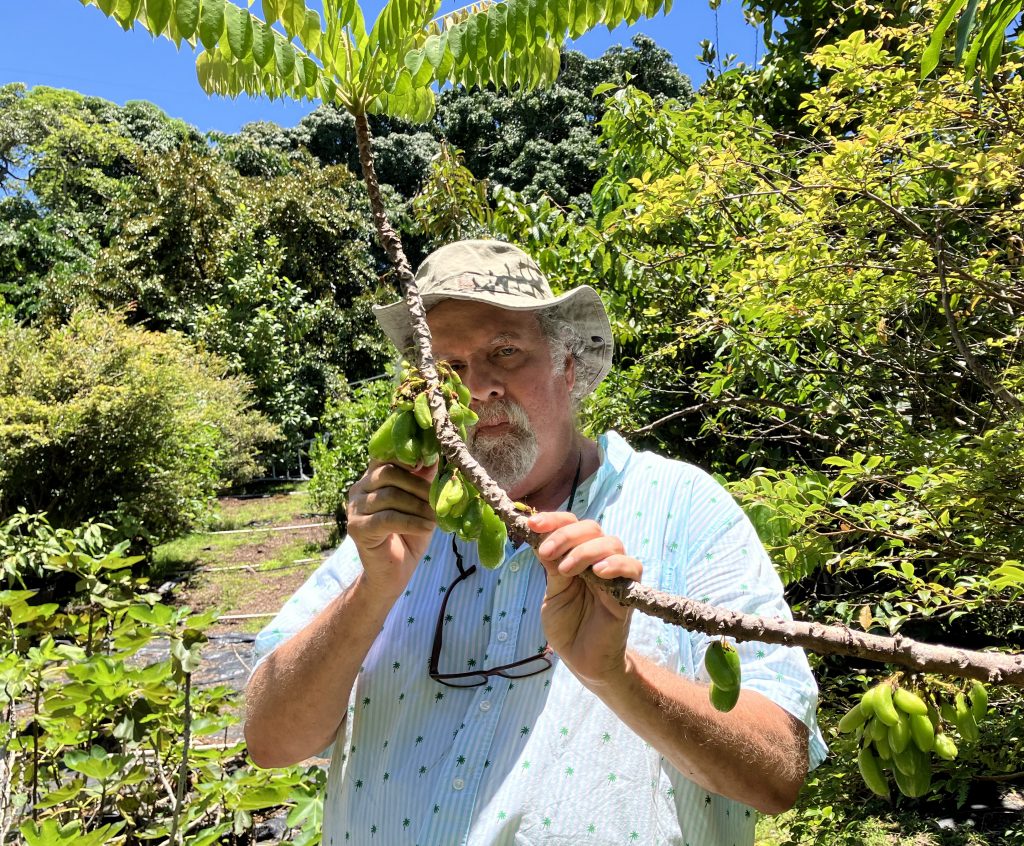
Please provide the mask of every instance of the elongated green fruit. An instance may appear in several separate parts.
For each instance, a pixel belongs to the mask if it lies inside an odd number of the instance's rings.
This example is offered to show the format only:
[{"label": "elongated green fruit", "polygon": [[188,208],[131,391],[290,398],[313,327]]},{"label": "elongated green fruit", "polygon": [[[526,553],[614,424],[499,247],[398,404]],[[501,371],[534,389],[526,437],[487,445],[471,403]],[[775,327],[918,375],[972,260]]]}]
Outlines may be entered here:
[{"label": "elongated green fruit", "polygon": [[462,478],[463,490],[463,494],[459,501],[455,502],[452,506],[449,512],[453,517],[460,518],[466,511],[470,503],[474,498],[478,498],[479,494],[475,487],[464,478]]},{"label": "elongated green fruit", "polygon": [[878,690],[873,701],[875,715],[887,725],[891,727],[896,725],[899,721],[899,716],[893,704],[892,697],[892,690],[888,683],[883,682],[878,686]]},{"label": "elongated green fruit", "polygon": [[464,540],[475,540],[480,536],[483,526],[482,518],[483,514],[483,503],[479,496],[472,498],[461,519],[459,534]]},{"label": "elongated green fruit", "polygon": [[926,715],[928,711],[927,705],[923,699],[913,692],[903,688],[897,688],[892,695],[892,701],[896,708],[909,715],[917,714]]},{"label": "elongated green fruit", "polygon": [[425,466],[430,466],[436,463],[440,457],[440,446],[433,427],[420,430],[420,438],[422,446],[422,461]]},{"label": "elongated green fruit", "polygon": [[981,720],[987,714],[988,700],[988,694],[984,685],[981,682],[973,681],[970,694],[971,710],[976,721]]},{"label": "elongated green fruit", "polygon": [[905,773],[898,768],[894,769],[893,774],[897,785],[901,793],[912,798],[918,798],[926,794],[930,788],[931,782],[931,770],[928,766],[919,768],[912,774]]},{"label": "elongated green fruit", "polygon": [[861,708],[860,703],[856,703],[846,713],[841,719],[838,724],[838,730],[842,733],[848,733],[863,725],[867,718],[867,716]]},{"label": "elongated green fruit", "polygon": [[482,513],[482,528],[477,544],[479,557],[481,564],[489,569],[494,569],[503,563],[505,556],[505,549],[507,537],[507,529],[502,521],[490,506],[485,504]]},{"label": "elongated green fruit", "polygon": [[396,413],[392,413],[371,437],[368,446],[369,454],[374,460],[383,461],[390,461],[394,459],[395,455],[393,443],[393,429],[400,415]]},{"label": "elongated green fruit", "polygon": [[948,702],[942,702],[940,706],[941,717],[947,724],[956,725],[957,718],[954,706]]},{"label": "elongated green fruit", "polygon": [[741,682],[741,672],[739,655],[734,646],[727,641],[715,640],[709,644],[705,654],[705,667],[713,683],[721,689],[738,689]]},{"label": "elongated green fruit", "polygon": [[890,743],[890,736],[888,732],[873,740],[873,745],[880,759],[888,760],[892,759],[893,753]]},{"label": "elongated green fruit", "polygon": [[463,485],[458,473],[454,472],[447,480],[441,490],[435,508],[435,512],[438,517],[444,517],[449,514],[454,504],[460,501],[464,493],[463,489]]},{"label": "elongated green fruit", "polygon": [[890,795],[888,783],[875,756],[867,746],[862,746],[858,754],[858,768],[866,784],[874,793],[888,799]]},{"label": "elongated green fruit", "polygon": [[957,693],[956,718],[955,724],[962,738],[969,743],[973,743],[977,741],[980,735],[977,723],[972,712],[965,702],[961,704],[964,695]]},{"label": "elongated green fruit", "polygon": [[398,460],[406,465],[414,466],[420,461],[421,447],[418,435],[418,428],[412,411],[405,411],[400,414],[392,429],[392,436],[395,454]]},{"label": "elongated green fruit", "polygon": [[417,395],[413,405],[414,416],[417,423],[421,429],[425,429],[432,428],[432,421],[427,392],[424,391]]},{"label": "elongated green fruit", "polygon": [[941,733],[934,737],[934,751],[937,756],[945,760],[953,760],[956,758],[958,751],[956,744],[952,738],[945,734]]},{"label": "elongated green fruit", "polygon": [[876,687],[872,687],[865,692],[862,696],[859,704],[866,717],[874,716],[875,711],[874,706],[874,701],[878,688]]},{"label": "elongated green fruit", "polygon": [[895,768],[907,775],[913,775],[917,772],[918,766],[917,750],[916,747],[909,747],[897,754],[894,753],[892,758]]},{"label": "elongated green fruit", "polygon": [[453,374],[452,383],[458,396],[459,401],[465,406],[468,407],[472,399],[471,391],[466,387],[457,374]]},{"label": "elongated green fruit", "polygon": [[936,738],[933,724],[928,715],[916,715],[910,715],[908,719],[914,744],[923,752],[930,752],[935,744]]},{"label": "elongated green fruit", "polygon": [[866,725],[865,730],[866,735],[872,740],[878,740],[886,737],[888,733],[888,728],[877,716],[870,719]]},{"label": "elongated green fruit", "polygon": [[902,752],[908,745],[911,741],[912,737],[910,722],[910,716],[902,712],[896,725],[891,727],[888,733],[889,745],[894,753]]},{"label": "elongated green fruit", "polygon": [[726,688],[720,687],[717,683],[712,682],[709,687],[709,698],[711,703],[718,711],[725,712],[731,711],[737,703],[740,693],[740,687]]},{"label": "elongated green fruit", "polygon": [[443,468],[439,467],[431,484],[428,497],[429,505],[436,511],[441,491],[454,471],[449,465]]}]

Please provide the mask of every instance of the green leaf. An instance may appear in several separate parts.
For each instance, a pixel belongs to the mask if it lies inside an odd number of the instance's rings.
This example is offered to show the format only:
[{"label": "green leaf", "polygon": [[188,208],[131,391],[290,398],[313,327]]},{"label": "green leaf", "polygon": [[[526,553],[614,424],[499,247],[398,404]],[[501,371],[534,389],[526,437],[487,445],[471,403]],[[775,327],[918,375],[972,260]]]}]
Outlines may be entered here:
[{"label": "green leaf", "polygon": [[446,33],[441,34],[428,37],[423,46],[423,53],[427,61],[434,70],[440,67],[444,58],[448,37]]},{"label": "green leaf", "polygon": [[172,10],[171,5],[171,0],[146,0],[146,21],[149,31],[155,36],[159,35],[163,33],[171,17]]},{"label": "green leaf", "polygon": [[959,65],[961,61],[966,47],[967,41],[974,24],[976,14],[980,0],[968,0],[967,6],[959,22],[956,35],[956,42],[954,58],[954,64]]},{"label": "green leaf", "polygon": [[261,21],[256,21],[254,25],[254,36],[252,54],[256,64],[261,68],[266,69],[272,66],[274,61],[275,36],[271,26]]},{"label": "green leaf", "polygon": [[322,35],[322,24],[320,16],[315,10],[307,10],[300,38],[301,42],[308,53],[317,53],[320,43]]},{"label": "green leaf", "polygon": [[304,84],[306,88],[313,88],[316,84],[319,74],[319,68],[310,58],[303,56],[301,60],[301,73]]},{"label": "green leaf", "polygon": [[207,50],[212,51],[218,43],[223,33],[225,16],[224,12],[225,0],[203,0],[199,28],[200,39],[203,45]]},{"label": "green leaf", "polygon": [[200,9],[200,0],[178,0],[175,6],[174,13],[179,32],[183,38],[190,39],[195,33],[198,25]]},{"label": "green leaf", "polygon": [[507,8],[506,4],[498,4],[490,8],[487,14],[486,37],[487,54],[492,61],[496,61],[504,53],[507,39],[507,30],[506,26]]},{"label": "green leaf", "polygon": [[921,79],[926,78],[936,67],[940,59],[943,41],[946,33],[953,20],[966,1],[967,0],[950,0],[940,14],[928,44],[922,55],[921,70]]},{"label": "green leaf", "polygon": [[281,12],[281,20],[289,37],[294,38],[299,37],[305,24],[306,14],[306,9],[303,0],[283,0],[283,6]]},{"label": "green leaf", "polygon": [[106,16],[110,17],[114,10],[116,4],[116,0],[96,0],[96,5]]},{"label": "green leaf", "polygon": [[261,0],[261,4],[263,12],[264,20],[268,26],[271,26],[281,18],[283,0]]},{"label": "green leaf", "polygon": [[292,790],[291,785],[282,784],[274,786],[262,786],[248,789],[243,792],[237,803],[236,807],[243,810],[258,810],[277,806],[286,802],[290,797]]},{"label": "green leaf", "polygon": [[225,9],[226,24],[228,44],[232,54],[236,59],[241,59],[247,56],[252,52],[253,44],[253,35],[252,18],[248,12],[236,6],[232,3],[228,3]]},{"label": "green leaf", "polygon": [[278,76],[286,82],[294,71],[296,55],[295,51],[291,44],[281,39],[275,39],[275,47],[274,52]]}]

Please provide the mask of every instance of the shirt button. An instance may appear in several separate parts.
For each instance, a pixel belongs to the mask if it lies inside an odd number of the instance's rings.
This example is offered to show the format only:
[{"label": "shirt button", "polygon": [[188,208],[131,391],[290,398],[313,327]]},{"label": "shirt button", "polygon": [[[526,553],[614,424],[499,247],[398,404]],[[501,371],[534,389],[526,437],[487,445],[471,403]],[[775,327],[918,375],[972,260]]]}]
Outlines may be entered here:
[{"label": "shirt button", "polygon": [[452,785],[453,789],[458,791],[464,789],[465,785],[464,779],[459,778],[453,779]]},{"label": "shirt button", "polygon": [[520,568],[520,565],[518,561],[514,561],[510,563],[509,568],[512,572],[518,572]]},{"label": "shirt button", "polygon": [[489,711],[491,707],[491,703],[488,701],[484,701],[479,704],[479,709],[484,712]]},{"label": "shirt button", "polygon": [[507,632],[502,631],[497,634],[497,639],[499,642],[503,642],[507,641],[509,636]]}]

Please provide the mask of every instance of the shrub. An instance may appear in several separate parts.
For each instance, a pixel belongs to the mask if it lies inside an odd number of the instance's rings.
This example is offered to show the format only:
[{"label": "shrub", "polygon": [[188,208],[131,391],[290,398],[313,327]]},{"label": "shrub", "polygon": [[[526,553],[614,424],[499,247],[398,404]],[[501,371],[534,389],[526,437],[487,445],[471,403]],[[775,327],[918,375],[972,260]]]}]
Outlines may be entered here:
[{"label": "shrub", "polygon": [[50,330],[23,328],[0,322],[0,519],[17,511],[46,512],[55,525],[70,526],[99,516],[116,527],[120,536],[150,544],[178,533],[203,515],[219,486],[251,478],[259,468],[254,458],[260,446],[275,440],[278,431],[260,415],[248,410],[248,385],[238,378],[224,376],[224,361],[195,349],[182,337],[126,326],[119,315],[79,311],[66,326]]},{"label": "shrub", "polygon": [[334,514],[340,531],[344,529],[345,522],[344,509],[348,489],[365,471],[368,461],[367,445],[371,435],[387,416],[393,389],[392,380],[382,378],[365,383],[337,401],[328,405],[322,423],[322,433],[318,435],[310,452],[310,460],[315,473],[309,487],[317,511]]}]

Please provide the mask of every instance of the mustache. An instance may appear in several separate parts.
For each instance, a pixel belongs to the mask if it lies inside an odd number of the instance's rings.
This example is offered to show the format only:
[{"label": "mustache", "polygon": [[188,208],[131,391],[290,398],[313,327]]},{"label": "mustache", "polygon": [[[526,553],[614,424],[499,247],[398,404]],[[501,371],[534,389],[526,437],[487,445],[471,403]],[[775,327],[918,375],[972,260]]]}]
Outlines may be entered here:
[{"label": "mustache", "polygon": [[479,418],[476,426],[484,425],[484,426],[500,422],[506,422],[516,429],[525,430],[529,428],[529,419],[524,409],[517,403],[509,399],[502,398],[489,403],[475,410]]}]

